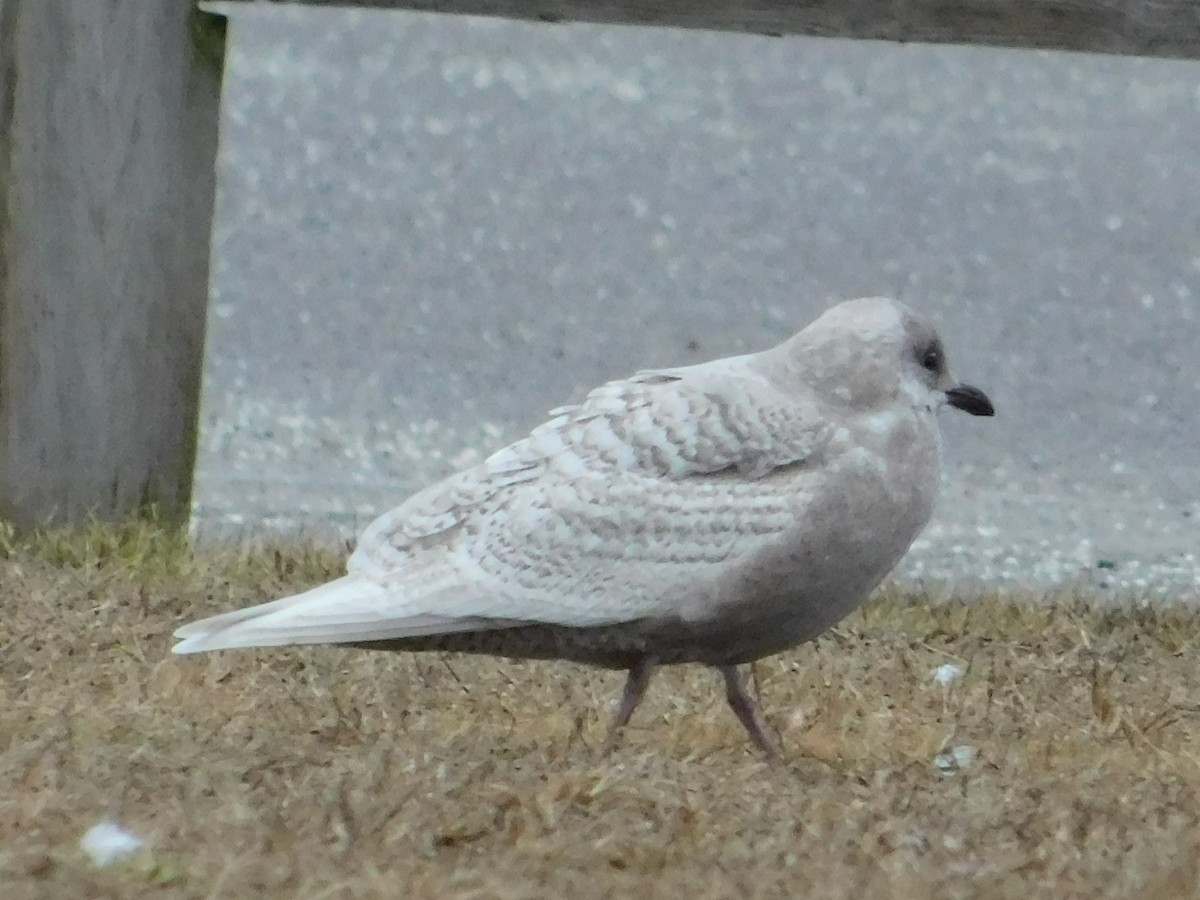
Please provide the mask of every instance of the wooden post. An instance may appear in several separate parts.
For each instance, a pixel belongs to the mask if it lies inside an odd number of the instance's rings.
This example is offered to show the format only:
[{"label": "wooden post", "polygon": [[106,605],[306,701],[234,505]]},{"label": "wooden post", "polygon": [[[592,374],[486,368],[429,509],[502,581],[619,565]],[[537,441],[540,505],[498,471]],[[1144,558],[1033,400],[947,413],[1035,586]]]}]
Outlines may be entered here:
[{"label": "wooden post", "polygon": [[0,516],[22,526],[87,517],[119,518],[153,503],[167,519],[185,520],[189,511],[208,286],[208,267],[225,19],[198,12],[182,0],[0,0]]}]

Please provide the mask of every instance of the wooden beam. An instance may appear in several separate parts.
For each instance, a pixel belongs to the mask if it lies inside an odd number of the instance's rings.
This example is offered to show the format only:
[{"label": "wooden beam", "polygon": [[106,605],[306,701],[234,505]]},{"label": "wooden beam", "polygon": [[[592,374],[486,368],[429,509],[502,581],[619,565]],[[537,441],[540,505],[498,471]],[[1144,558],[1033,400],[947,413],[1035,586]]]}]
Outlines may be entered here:
[{"label": "wooden beam", "polygon": [[[796,34],[905,42],[924,42],[1085,51],[1123,55],[1200,58],[1200,2],[1196,0],[652,0],[380,0],[281,0],[309,6],[346,6],[459,13],[545,21],[578,21],[688,27],[779,35]],[[263,0],[226,0],[231,3],[259,2]]]},{"label": "wooden beam", "polygon": [[23,526],[95,516],[115,519],[154,502],[165,516],[183,520],[189,511],[206,306],[224,20],[197,11],[181,0],[112,0],[80,2],[0,0],[0,516]]}]

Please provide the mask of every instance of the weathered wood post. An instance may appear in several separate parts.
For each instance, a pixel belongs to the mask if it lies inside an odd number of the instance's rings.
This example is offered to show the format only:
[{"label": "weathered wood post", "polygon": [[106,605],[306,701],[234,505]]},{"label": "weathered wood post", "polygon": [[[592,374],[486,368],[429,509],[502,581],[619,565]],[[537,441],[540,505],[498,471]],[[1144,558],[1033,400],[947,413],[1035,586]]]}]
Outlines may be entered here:
[{"label": "weathered wood post", "polygon": [[0,0],[0,516],[22,526],[87,517],[117,518],[155,502],[164,516],[182,521],[189,510],[206,308],[224,19],[197,12],[187,0],[115,0],[76,2],[53,0]]}]

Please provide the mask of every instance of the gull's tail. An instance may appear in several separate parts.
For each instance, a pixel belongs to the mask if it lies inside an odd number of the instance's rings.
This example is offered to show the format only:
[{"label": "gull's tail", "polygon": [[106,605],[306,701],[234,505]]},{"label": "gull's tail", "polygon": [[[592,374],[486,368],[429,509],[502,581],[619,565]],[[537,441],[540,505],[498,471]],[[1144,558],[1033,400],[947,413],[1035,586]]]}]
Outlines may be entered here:
[{"label": "gull's tail", "polygon": [[172,648],[175,654],[184,654],[211,650],[262,646],[366,642],[496,627],[497,621],[476,617],[455,617],[426,614],[414,610],[394,591],[355,575],[348,575],[303,593],[256,606],[203,619],[180,627],[173,635],[182,640]]}]

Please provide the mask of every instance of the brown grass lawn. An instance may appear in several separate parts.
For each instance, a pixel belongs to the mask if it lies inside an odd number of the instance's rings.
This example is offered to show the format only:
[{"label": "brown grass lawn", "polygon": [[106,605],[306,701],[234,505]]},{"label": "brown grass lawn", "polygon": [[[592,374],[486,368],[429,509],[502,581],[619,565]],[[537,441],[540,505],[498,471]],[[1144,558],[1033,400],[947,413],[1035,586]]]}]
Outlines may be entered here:
[{"label": "brown grass lawn", "polygon": [[[604,761],[595,755],[623,677],[570,665],[309,648],[233,652],[182,658],[169,655],[170,632],[181,620],[274,597],[335,574],[340,555],[301,547],[189,551],[153,527],[131,527],[19,540],[0,532],[0,686],[0,897],[405,897],[758,897],[1189,897],[1197,895],[1200,810],[1199,614],[1181,608],[1098,610],[1079,598],[986,598],[972,607],[889,593],[816,643],[757,665],[764,707],[784,739],[787,763],[764,764],[724,705],[713,674],[691,667],[661,672],[616,754]],[[146,838],[147,848],[126,862],[97,869],[78,847],[82,833],[105,817]],[[933,760],[960,745],[976,750],[965,769],[942,771]],[[964,676],[948,689],[933,682],[930,672],[945,662],[964,666]]]}]

